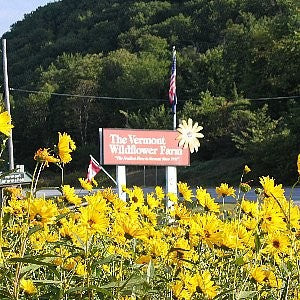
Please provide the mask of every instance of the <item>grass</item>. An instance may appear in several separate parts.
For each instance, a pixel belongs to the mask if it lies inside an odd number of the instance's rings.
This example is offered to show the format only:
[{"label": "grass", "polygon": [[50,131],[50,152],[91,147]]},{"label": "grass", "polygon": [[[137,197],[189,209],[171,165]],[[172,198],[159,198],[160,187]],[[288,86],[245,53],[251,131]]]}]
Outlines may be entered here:
[{"label": "grass", "polygon": [[234,158],[219,159],[207,161],[196,161],[192,163],[190,167],[179,168],[178,173],[178,180],[186,182],[191,186],[195,186],[214,187],[218,185],[222,182],[225,182],[231,185],[235,186],[239,184],[241,175],[243,171],[245,163],[243,158],[238,157]]},{"label": "grass", "polygon": [[[196,161],[187,167],[177,167],[178,181],[186,182],[191,186],[215,187],[222,182],[235,186],[239,184],[241,174],[246,163],[242,157],[233,158],[219,159],[207,161]],[[145,168],[142,166],[127,166],[127,186],[130,187],[134,185],[139,186],[157,186],[155,185],[165,186],[165,167],[146,166]],[[58,169],[56,172],[46,169],[41,175],[39,182],[39,187],[61,186],[61,175]],[[64,183],[78,188],[80,186],[78,180],[79,176],[85,178],[86,174],[86,170],[71,172],[66,171],[64,175]],[[100,187],[114,186],[113,182],[108,177],[105,173],[100,171],[95,177]],[[115,167],[106,167],[105,165],[106,170],[115,178]]]}]

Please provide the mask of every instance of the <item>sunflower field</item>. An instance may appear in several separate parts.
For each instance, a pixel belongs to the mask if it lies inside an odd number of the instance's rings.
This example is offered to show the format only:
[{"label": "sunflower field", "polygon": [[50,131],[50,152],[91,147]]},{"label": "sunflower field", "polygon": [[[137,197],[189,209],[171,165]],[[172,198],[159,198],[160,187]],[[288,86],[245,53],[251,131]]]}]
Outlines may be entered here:
[{"label": "sunflower field", "polygon": [[[178,182],[179,194],[165,193],[162,187],[156,186],[151,193],[145,194],[141,187],[123,188],[127,195],[127,201],[122,201],[111,188],[95,189],[97,182],[79,178],[82,187],[89,192],[84,196],[77,195],[74,188],[63,183],[64,165],[72,160],[71,153],[77,148],[69,135],[59,133],[59,141],[54,149],[39,149],[35,154],[36,166],[30,191],[23,191],[17,187],[9,187],[5,189],[1,205],[0,228],[0,299],[9,299],[174,299],[178,300],[201,299],[300,299],[300,208],[292,201],[292,195],[287,200],[283,187],[268,176],[260,178],[260,188],[255,189],[257,201],[247,201],[247,194],[252,188],[244,180],[251,170],[247,165],[242,172],[240,185],[236,190],[223,182],[216,190],[220,204],[202,187],[192,190],[187,183]],[[61,196],[50,198],[36,196],[37,185],[40,174],[51,163],[58,165],[62,172]],[[225,198],[230,196],[235,199],[234,209],[226,211]],[[300,154],[296,165],[300,176]]]}]

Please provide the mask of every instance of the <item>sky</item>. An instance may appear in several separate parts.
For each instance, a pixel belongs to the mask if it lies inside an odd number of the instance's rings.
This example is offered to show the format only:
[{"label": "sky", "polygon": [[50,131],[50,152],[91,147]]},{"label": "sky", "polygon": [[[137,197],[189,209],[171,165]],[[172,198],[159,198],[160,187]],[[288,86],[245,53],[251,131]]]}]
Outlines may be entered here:
[{"label": "sky", "polygon": [[10,30],[10,26],[16,22],[22,20],[24,16],[24,14],[27,14],[35,10],[40,6],[44,6],[48,3],[56,1],[54,0],[0,0],[0,37],[6,32]]}]

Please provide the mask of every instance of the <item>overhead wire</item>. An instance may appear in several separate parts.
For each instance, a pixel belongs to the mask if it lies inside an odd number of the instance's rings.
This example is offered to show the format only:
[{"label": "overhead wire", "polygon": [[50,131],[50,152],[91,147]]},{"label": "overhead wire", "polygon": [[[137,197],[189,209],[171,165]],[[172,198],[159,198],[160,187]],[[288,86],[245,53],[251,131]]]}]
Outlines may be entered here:
[{"label": "overhead wire", "polygon": [[[14,88],[10,88],[11,91],[22,92],[26,93],[39,94],[44,94],[57,96],[68,97],[88,98],[92,99],[113,100],[137,101],[151,101],[168,102],[168,100],[166,99],[140,98],[122,97],[104,96],[84,95],[76,94],[63,93],[49,92],[33,90],[23,89]],[[300,95],[295,95],[293,96],[284,96],[272,97],[250,98],[245,98],[246,100],[253,101],[258,101],[277,100],[281,100],[296,99],[300,98]],[[177,102],[197,101],[199,100],[194,100],[190,99],[188,100],[180,100]]]}]

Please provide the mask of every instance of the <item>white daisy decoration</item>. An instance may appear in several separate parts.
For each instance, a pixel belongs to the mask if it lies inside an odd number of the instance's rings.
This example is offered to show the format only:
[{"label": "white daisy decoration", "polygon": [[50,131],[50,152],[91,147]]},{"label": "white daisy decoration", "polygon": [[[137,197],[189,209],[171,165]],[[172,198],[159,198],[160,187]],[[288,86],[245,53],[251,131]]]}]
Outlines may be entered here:
[{"label": "white daisy decoration", "polygon": [[188,148],[189,148],[191,153],[195,151],[197,152],[200,145],[199,138],[203,138],[204,136],[203,134],[199,132],[204,128],[202,126],[198,126],[198,122],[193,123],[193,119],[189,118],[187,123],[184,119],[177,129],[178,130],[179,134],[176,138],[176,140],[179,140],[179,147]]}]

